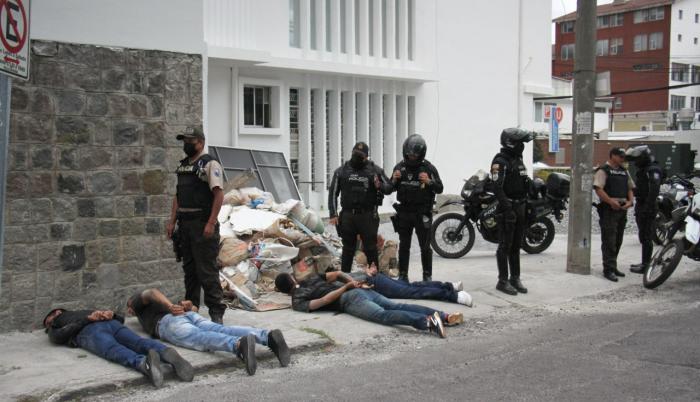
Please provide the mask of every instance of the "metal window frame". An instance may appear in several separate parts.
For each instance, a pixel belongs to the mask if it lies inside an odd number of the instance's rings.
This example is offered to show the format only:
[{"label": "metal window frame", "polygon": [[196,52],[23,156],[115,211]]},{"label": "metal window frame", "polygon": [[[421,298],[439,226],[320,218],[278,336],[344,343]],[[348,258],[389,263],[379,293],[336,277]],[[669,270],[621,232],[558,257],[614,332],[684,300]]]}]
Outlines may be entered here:
[{"label": "metal window frame", "polygon": [[[244,121],[244,127],[253,128],[272,128],[272,100],[271,102],[272,94],[272,88],[268,86],[258,85],[244,84],[243,102],[244,112],[245,116],[245,88],[253,88],[253,121],[256,122],[256,112],[255,108],[256,102],[256,89],[263,89],[263,103],[262,101],[263,109],[263,124],[261,125],[254,124],[250,125],[245,123],[245,118]],[[265,114],[265,105],[269,105],[270,109],[270,114],[267,116]],[[266,117],[268,125],[265,125],[266,121]],[[265,98],[267,98],[267,102],[265,102]]]}]

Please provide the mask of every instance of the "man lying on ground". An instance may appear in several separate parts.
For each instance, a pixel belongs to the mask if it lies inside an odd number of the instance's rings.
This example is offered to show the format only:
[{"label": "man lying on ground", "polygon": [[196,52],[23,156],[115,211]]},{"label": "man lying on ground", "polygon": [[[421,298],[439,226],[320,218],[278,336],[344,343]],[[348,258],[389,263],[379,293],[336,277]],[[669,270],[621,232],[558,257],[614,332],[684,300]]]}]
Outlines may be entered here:
[{"label": "man lying on ground", "polygon": [[365,271],[365,273],[351,274],[354,279],[360,281],[364,281],[371,286],[373,290],[385,297],[395,299],[424,299],[444,301],[462,304],[472,308],[473,302],[471,295],[463,290],[462,282],[450,282],[428,281],[414,282],[410,283],[400,280],[393,279],[382,273],[378,272],[376,265],[372,264]]},{"label": "man lying on ground", "polygon": [[256,368],[255,343],[269,347],[277,357],[282,367],[286,367],[290,361],[290,352],[280,329],[270,330],[248,327],[226,326],[210,321],[197,313],[197,307],[190,301],[186,300],[174,304],[157,289],[148,289],[133,296],[127,301],[128,313],[136,316],[146,332],[154,337],[159,338],[178,346],[199,351],[225,351],[234,353],[245,362],[246,368],[249,375],[255,374]]},{"label": "man lying on ground", "polygon": [[443,322],[453,325],[464,321],[461,313],[449,314],[419,305],[395,303],[373,290],[369,289],[367,283],[354,281],[349,275],[339,271],[334,271],[319,275],[313,275],[301,282],[297,282],[291,274],[285,273],[279,274],[275,280],[276,290],[292,295],[292,306],[295,311],[308,312],[322,310],[341,311],[362,319],[386,325],[408,325],[420,330],[427,330],[443,338],[446,336]]},{"label": "man lying on ground", "polygon": [[194,376],[193,367],[172,348],[154,340],[140,337],[124,325],[124,318],[108,310],[92,310],[70,311],[61,308],[51,310],[44,319],[43,324],[51,342],[61,345],[68,345],[72,347],[79,347],[105,359],[139,371],[151,380],[154,386],[159,387],[163,385],[163,378],[161,360],[172,365],[178,378],[184,381],[192,381]]}]

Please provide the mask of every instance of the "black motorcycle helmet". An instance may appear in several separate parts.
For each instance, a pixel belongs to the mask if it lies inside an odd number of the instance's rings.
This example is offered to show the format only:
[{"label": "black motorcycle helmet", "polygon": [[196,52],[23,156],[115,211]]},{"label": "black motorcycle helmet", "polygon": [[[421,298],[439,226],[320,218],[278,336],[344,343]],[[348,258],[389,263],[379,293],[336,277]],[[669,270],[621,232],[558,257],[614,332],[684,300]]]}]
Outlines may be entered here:
[{"label": "black motorcycle helmet", "polygon": [[529,131],[524,130],[517,128],[507,128],[502,131],[500,139],[501,145],[505,148],[515,150],[519,148],[524,148],[524,143],[528,142],[534,139],[534,133]]},{"label": "black motorcycle helmet", "polygon": [[637,167],[643,167],[649,165],[653,160],[653,156],[650,148],[646,145],[641,145],[627,149],[625,156],[626,161],[634,162]]},{"label": "black motorcycle helmet", "polygon": [[403,154],[404,162],[409,166],[416,166],[420,164],[424,159],[426,154],[427,149],[427,145],[425,141],[421,135],[417,134],[412,134],[406,138],[403,144]]}]

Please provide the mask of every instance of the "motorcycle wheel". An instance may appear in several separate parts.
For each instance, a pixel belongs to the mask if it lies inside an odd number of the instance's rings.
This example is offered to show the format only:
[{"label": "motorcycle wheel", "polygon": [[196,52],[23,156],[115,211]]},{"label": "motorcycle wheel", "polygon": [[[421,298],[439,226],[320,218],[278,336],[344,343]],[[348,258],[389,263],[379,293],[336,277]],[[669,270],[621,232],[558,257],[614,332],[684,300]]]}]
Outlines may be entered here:
[{"label": "motorcycle wheel", "polygon": [[668,279],[678,265],[684,253],[684,239],[678,239],[669,242],[660,249],[654,256],[651,263],[644,273],[643,278],[643,284],[645,288],[653,289],[659,286]]},{"label": "motorcycle wheel", "polygon": [[667,238],[668,232],[666,226],[668,219],[663,213],[659,212],[655,218],[654,225],[655,231],[654,229],[654,234],[653,241],[658,245],[663,245]]},{"label": "motorcycle wheel", "polygon": [[464,215],[456,212],[450,212],[441,215],[434,221],[431,230],[431,244],[433,249],[439,255],[443,257],[452,259],[459,258],[467,254],[473,246],[475,239],[475,231],[473,225],[467,219],[461,232],[456,234],[456,230],[464,218]]},{"label": "motorcycle wheel", "polygon": [[529,254],[538,254],[543,252],[550,246],[554,239],[555,229],[553,222],[548,217],[541,217],[537,219],[527,228],[523,237],[522,248],[525,251]]}]

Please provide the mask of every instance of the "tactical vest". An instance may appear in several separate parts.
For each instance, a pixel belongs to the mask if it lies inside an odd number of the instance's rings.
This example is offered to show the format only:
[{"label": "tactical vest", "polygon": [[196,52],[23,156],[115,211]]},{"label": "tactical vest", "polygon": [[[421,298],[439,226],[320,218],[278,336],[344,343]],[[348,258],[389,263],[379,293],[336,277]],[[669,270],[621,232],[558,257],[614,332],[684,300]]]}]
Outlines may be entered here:
[{"label": "tactical vest", "polygon": [[214,198],[209,186],[204,169],[207,163],[215,159],[208,154],[204,154],[197,160],[193,163],[189,163],[189,157],[180,161],[180,166],[176,169],[177,177],[177,197],[178,207],[207,210],[211,210]]},{"label": "tactical vest", "polygon": [[431,208],[434,200],[435,194],[427,185],[422,184],[419,180],[420,173],[431,173],[423,161],[418,167],[409,167],[403,162],[400,170],[401,174],[401,178],[398,185],[397,195],[397,199],[403,207],[411,209],[422,209],[426,207]]},{"label": "tactical vest", "polygon": [[643,168],[637,170],[636,175],[636,187],[634,191],[636,198],[645,199],[648,197],[649,191],[649,174],[658,174],[659,180],[661,179],[662,172],[659,166],[655,162]]},{"label": "tactical vest", "polygon": [[494,159],[492,165],[496,163],[499,159],[506,162],[505,172],[500,173],[505,175],[503,182],[503,189],[506,196],[511,199],[522,199],[526,197],[528,192],[528,175],[527,170],[521,157],[514,157],[504,153],[498,153]]},{"label": "tactical vest", "polygon": [[377,205],[378,196],[374,182],[376,175],[373,164],[368,162],[364,167],[359,170],[353,168],[347,161],[342,169],[339,177],[341,196],[341,206],[345,209],[370,209]]},{"label": "tactical vest", "polygon": [[597,169],[603,170],[607,176],[604,190],[610,198],[626,199],[629,191],[629,178],[627,170],[623,167],[615,169],[606,163]]}]

